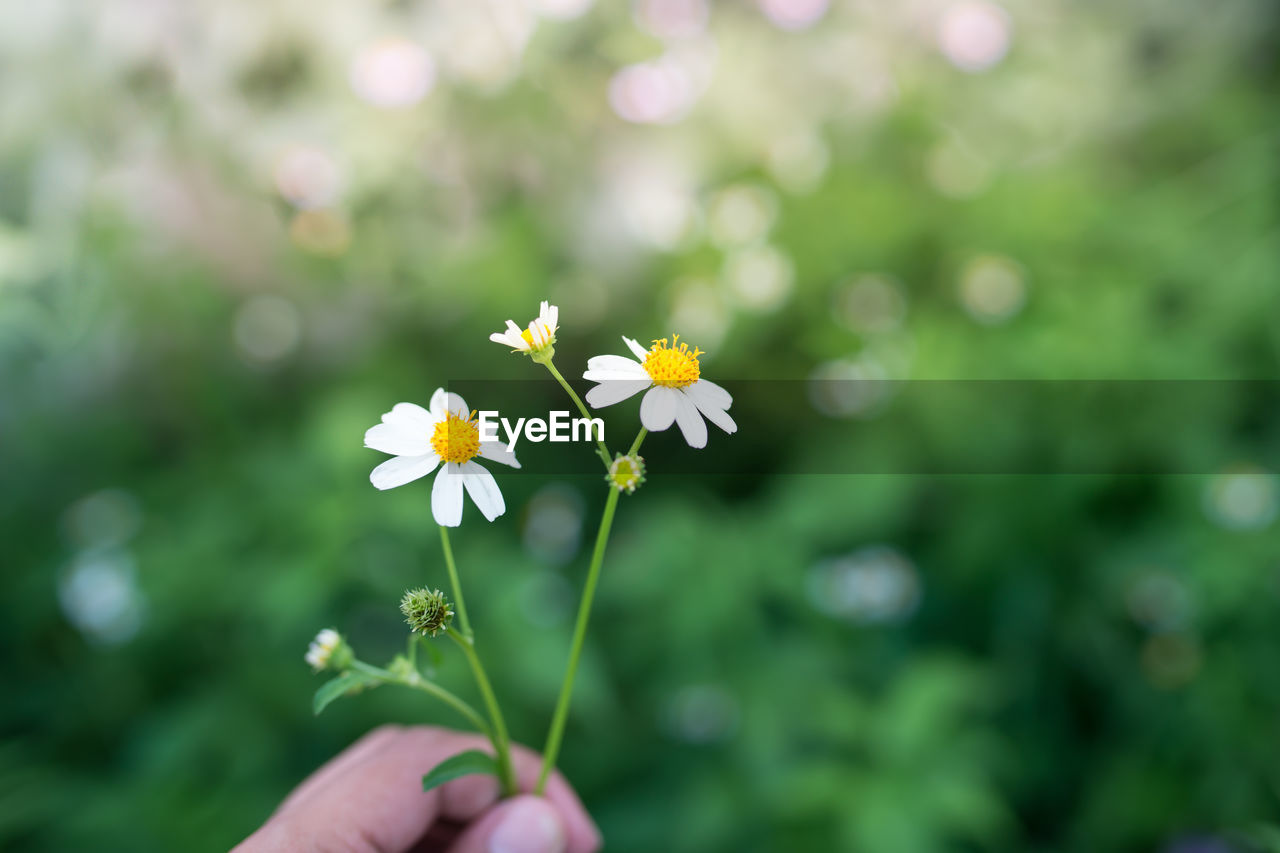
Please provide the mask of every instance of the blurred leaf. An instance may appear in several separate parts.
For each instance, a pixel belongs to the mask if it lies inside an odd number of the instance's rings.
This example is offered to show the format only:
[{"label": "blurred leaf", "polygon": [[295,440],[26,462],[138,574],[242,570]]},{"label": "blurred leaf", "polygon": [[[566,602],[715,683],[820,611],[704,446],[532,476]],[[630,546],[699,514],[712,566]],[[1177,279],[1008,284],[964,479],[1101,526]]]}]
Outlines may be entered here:
[{"label": "blurred leaf", "polygon": [[479,774],[498,775],[496,760],[488,754],[477,750],[470,750],[451,757],[440,763],[424,776],[422,782],[424,791],[430,790],[453,779],[466,775]]},{"label": "blurred leaf", "polygon": [[380,683],[377,678],[360,672],[347,672],[325,683],[316,691],[313,701],[313,711],[317,715],[323,711],[327,706],[340,697],[354,694]]}]

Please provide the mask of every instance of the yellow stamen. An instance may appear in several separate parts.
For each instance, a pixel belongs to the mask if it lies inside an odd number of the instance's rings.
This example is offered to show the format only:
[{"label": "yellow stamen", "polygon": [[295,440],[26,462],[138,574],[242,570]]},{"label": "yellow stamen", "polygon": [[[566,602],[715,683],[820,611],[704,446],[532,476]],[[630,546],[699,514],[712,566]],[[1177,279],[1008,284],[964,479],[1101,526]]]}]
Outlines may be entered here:
[{"label": "yellow stamen", "polygon": [[655,339],[652,347],[646,355],[643,366],[655,385],[678,388],[686,387],[698,381],[700,374],[699,355],[704,354],[697,348],[690,350],[686,343],[679,343],[677,334],[672,339],[672,346],[668,347],[667,338]]},{"label": "yellow stamen", "polygon": [[524,340],[527,343],[531,346],[533,346],[533,337],[529,329],[526,329],[521,332],[521,336]]},{"label": "yellow stamen", "polygon": [[479,430],[475,420],[477,412],[473,411],[465,418],[460,417],[452,412],[448,412],[445,418],[437,423],[430,441],[433,450],[443,461],[461,464],[469,461],[479,454]]}]

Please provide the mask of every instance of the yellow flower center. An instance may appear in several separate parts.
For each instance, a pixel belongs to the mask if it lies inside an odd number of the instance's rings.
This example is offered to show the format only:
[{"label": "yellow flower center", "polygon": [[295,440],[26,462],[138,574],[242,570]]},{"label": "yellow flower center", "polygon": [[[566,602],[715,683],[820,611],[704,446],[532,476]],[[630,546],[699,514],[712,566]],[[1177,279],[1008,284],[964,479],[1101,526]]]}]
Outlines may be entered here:
[{"label": "yellow flower center", "polygon": [[474,410],[468,417],[462,418],[451,412],[447,413],[446,418],[436,424],[430,442],[433,450],[444,461],[459,464],[467,462],[479,454],[479,432]]},{"label": "yellow flower center", "polygon": [[695,347],[692,351],[687,345],[678,341],[679,336],[674,334],[670,348],[666,338],[654,340],[653,346],[646,355],[643,366],[655,385],[678,388],[690,386],[700,378],[700,368],[698,357],[702,352]]},{"label": "yellow flower center", "polygon": [[530,331],[527,328],[521,332],[521,336],[527,344],[528,343],[531,347],[534,344],[533,337]]},{"label": "yellow flower center", "polygon": [[644,467],[643,458],[638,456],[618,456],[610,466],[608,475],[604,478],[611,486],[619,491],[633,493],[638,485],[644,482]]}]

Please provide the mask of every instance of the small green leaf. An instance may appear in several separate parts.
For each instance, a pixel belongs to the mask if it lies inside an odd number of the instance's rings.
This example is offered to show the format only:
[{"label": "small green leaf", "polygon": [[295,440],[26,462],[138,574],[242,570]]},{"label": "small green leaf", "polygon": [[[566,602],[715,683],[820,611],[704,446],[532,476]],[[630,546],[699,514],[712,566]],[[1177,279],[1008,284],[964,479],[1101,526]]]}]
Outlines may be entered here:
[{"label": "small green leaf", "polygon": [[351,695],[367,687],[375,685],[379,682],[377,678],[361,672],[346,672],[322,685],[315,693],[313,701],[313,711],[317,715],[332,702],[345,695]]},{"label": "small green leaf", "polygon": [[423,777],[423,790],[427,791],[453,779],[463,776],[479,773],[497,775],[497,766],[493,757],[486,753],[476,750],[470,750],[450,757],[439,764]]}]

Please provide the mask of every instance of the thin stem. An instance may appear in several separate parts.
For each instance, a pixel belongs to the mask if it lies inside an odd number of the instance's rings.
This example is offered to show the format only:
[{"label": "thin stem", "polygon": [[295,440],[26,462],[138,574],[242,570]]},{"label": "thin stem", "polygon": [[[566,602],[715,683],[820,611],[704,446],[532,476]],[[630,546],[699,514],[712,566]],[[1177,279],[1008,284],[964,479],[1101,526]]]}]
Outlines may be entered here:
[{"label": "thin stem", "polygon": [[459,578],[446,526],[439,526],[444,557],[452,586],[454,599],[456,603],[459,622],[462,628],[462,633],[469,638],[473,636],[463,597]]},{"label": "thin stem", "polygon": [[487,708],[493,727],[493,734],[491,738],[497,753],[500,779],[505,795],[514,795],[518,789],[511,757],[510,740],[502,714],[482,664],[475,650],[473,640],[452,628],[448,628],[447,633],[461,648],[470,665],[477,684]]},{"label": "thin stem", "polygon": [[647,428],[642,427],[638,433],[634,441],[629,450],[627,455],[634,456],[638,451],[641,444],[647,435],[648,431]]},{"label": "thin stem", "polygon": [[[606,545],[620,493],[617,489],[610,488],[597,536],[579,609],[567,667],[545,747],[542,767],[535,793],[541,795],[555,763],[562,739],[572,694],[573,685],[583,646],[593,600]],[[633,447],[639,447],[640,436]]]},{"label": "thin stem", "polygon": [[356,660],[352,662],[352,668],[387,682],[419,689],[442,700],[460,713],[480,731],[492,740],[490,728],[476,710],[462,699],[446,689],[421,677],[415,669],[409,677],[402,677],[388,670]]},{"label": "thin stem", "polygon": [[[581,399],[560,373],[551,360],[542,362],[573,400],[583,417],[590,421],[592,416]],[[607,469],[612,462],[612,458],[602,437],[597,440],[598,452]]]}]

